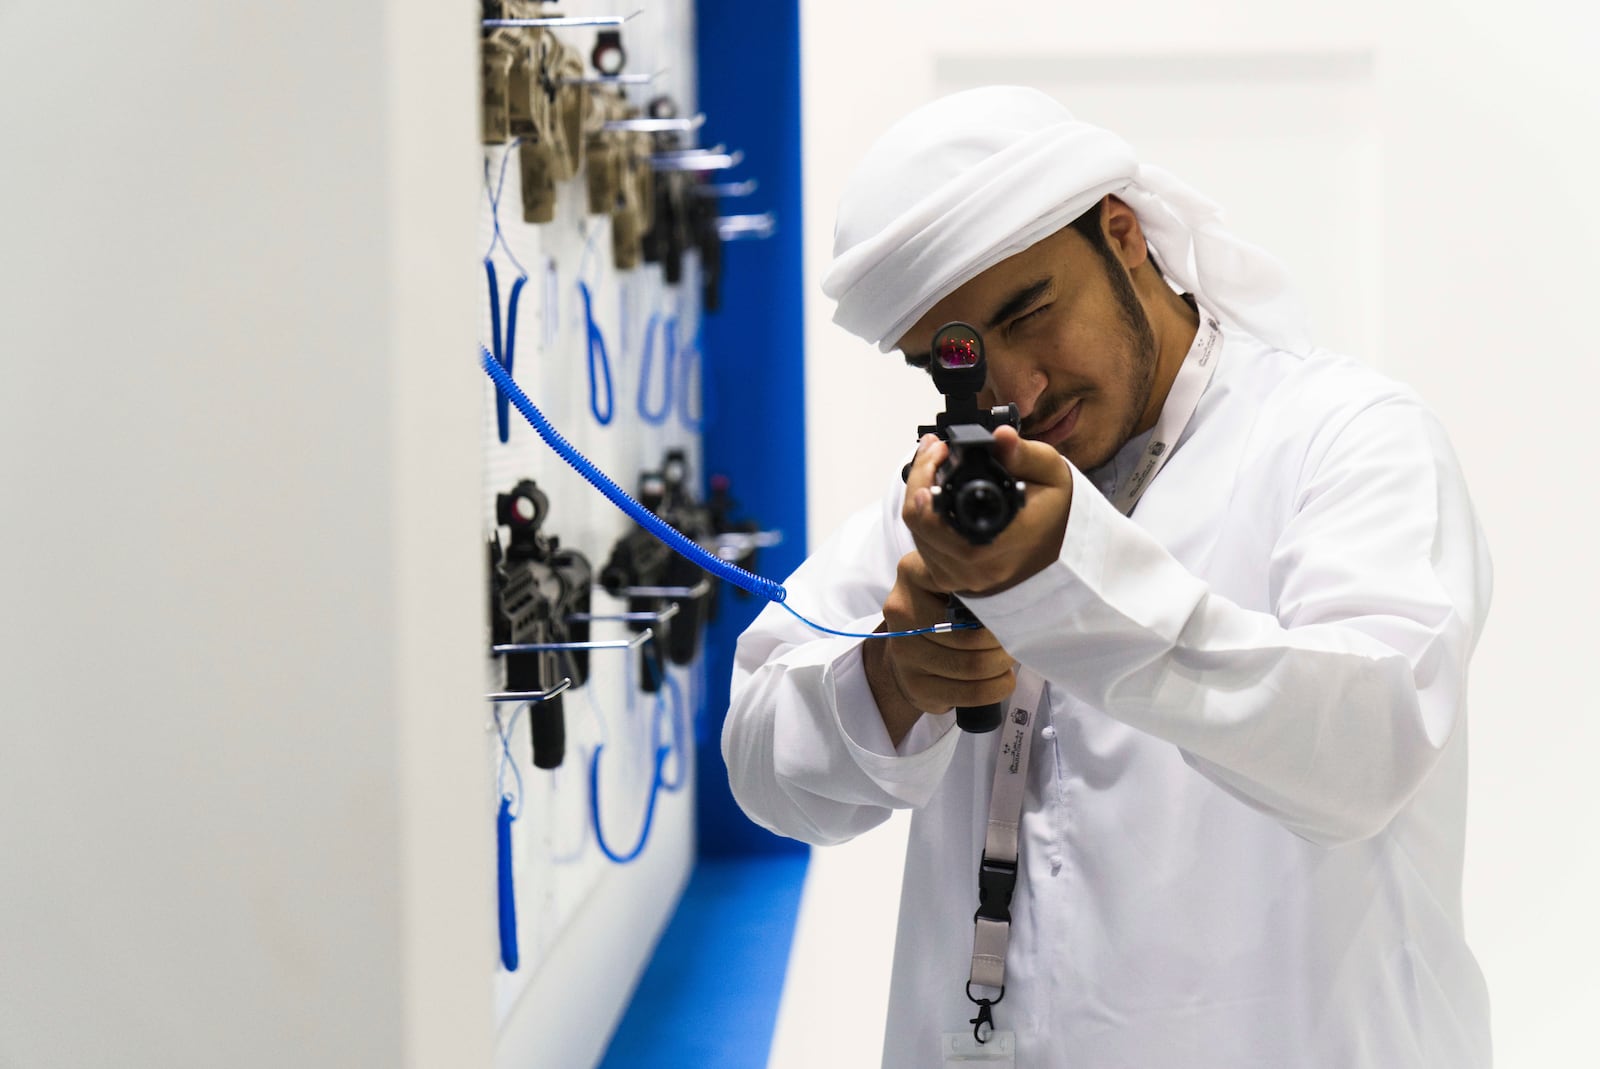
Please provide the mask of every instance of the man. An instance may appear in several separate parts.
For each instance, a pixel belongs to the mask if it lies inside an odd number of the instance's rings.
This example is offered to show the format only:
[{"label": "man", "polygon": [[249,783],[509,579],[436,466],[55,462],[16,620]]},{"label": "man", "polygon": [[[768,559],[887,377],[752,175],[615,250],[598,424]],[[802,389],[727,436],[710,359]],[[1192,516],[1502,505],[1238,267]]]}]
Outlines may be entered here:
[{"label": "man", "polygon": [[[971,546],[931,509],[942,444],[925,438],[905,481],[850,521],[788,580],[790,602],[840,630],[917,630],[946,619],[947,593],[959,593],[985,629],[870,640],[823,636],[770,608],[741,639],[723,745],[736,798],[759,824],[817,844],[844,841],[909,806],[912,816],[883,1064],[937,1067],[960,1042],[1005,1065],[985,1040],[1014,1042],[1016,1065],[1102,1069],[1487,1067],[1487,991],[1463,936],[1460,895],[1465,803],[1467,663],[1488,609],[1490,563],[1451,449],[1439,424],[1412,393],[1352,361],[1308,346],[1277,262],[1223,230],[1212,205],[1168,175],[1137,163],[1126,145],[1028,89],[992,88],[949,96],[901,120],[867,155],[840,201],[834,266],[824,283],[845,328],[921,364],[939,325],[960,319],[982,330],[990,369],[980,404],[1016,403],[1023,432],[998,431],[998,456],[1027,491],[1016,520],[989,546]],[[955,730],[952,709],[1010,698],[1007,728],[981,735]],[[1008,903],[1005,829],[1018,867]],[[975,928],[981,854],[987,900]]]}]

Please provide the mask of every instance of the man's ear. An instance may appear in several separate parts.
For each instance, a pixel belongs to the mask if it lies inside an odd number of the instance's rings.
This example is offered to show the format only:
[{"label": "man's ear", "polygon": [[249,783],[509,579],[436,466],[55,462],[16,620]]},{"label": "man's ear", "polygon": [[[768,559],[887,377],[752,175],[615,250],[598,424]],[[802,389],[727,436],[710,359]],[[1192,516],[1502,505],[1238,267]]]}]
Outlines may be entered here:
[{"label": "man's ear", "polygon": [[1110,245],[1126,269],[1131,272],[1148,260],[1148,250],[1138,218],[1130,206],[1115,195],[1107,194],[1102,211],[1102,223]]}]

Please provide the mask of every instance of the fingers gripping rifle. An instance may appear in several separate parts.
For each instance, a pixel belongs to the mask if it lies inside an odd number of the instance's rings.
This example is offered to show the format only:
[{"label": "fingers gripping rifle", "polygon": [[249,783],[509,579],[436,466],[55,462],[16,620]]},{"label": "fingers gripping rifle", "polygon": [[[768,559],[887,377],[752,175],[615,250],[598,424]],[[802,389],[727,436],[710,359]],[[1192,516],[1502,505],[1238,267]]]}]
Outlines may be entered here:
[{"label": "fingers gripping rifle", "polygon": [[[1019,427],[1019,414],[1014,403],[981,410],[976,399],[986,379],[986,361],[982,337],[968,324],[952,321],[935,333],[928,366],[936,386],[945,397],[946,410],[937,416],[934,424],[918,427],[918,436],[933,433],[947,443],[949,453],[936,473],[932,490],[934,508],[952,528],[973,545],[988,545],[1010,524],[1025,501],[1024,484],[1012,478],[994,454],[994,430],[1003,425]],[[996,730],[1002,719],[1001,703],[956,709],[958,726],[969,733]],[[950,621],[958,623],[979,623],[974,615],[954,593],[949,598]],[[902,477],[910,473],[908,463]]]}]

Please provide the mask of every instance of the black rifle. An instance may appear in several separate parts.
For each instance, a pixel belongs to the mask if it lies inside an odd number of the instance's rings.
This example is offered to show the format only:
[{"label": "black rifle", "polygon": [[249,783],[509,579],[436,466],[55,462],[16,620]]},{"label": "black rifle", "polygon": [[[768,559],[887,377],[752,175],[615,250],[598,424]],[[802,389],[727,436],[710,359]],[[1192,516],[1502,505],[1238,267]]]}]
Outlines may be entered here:
[{"label": "black rifle", "polygon": [[[532,480],[521,480],[510,493],[497,495],[497,524],[509,529],[509,543],[502,549],[498,530],[489,544],[489,602],[492,643],[497,646],[588,642],[589,621],[570,617],[589,614],[593,579],[590,563],[580,551],[560,548],[558,538],[540,533],[549,509],[548,500]],[[511,691],[548,691],[567,676],[576,688],[588,679],[589,658],[587,650],[540,650],[504,654],[506,690]],[[530,707],[534,766],[548,769],[560,766],[566,750],[563,699],[559,694]]]},{"label": "black rifle", "polygon": [[[947,443],[949,454],[936,473],[933,490],[934,509],[972,545],[989,545],[1010,523],[1025,501],[1024,484],[1012,478],[994,455],[994,432],[1000,425],[1019,426],[1019,414],[1014,403],[983,410],[975,400],[986,378],[986,360],[981,336],[968,324],[952,321],[935,333],[928,365],[936,386],[945,397],[946,411],[937,416],[934,424],[918,427],[918,437],[932,433]],[[956,708],[958,726],[963,730],[978,733],[996,730],[1003,716],[1000,702],[983,706]],[[976,618],[954,593],[949,598],[949,613],[952,623],[978,623]]]},{"label": "black rifle", "polygon": [[[718,586],[716,578],[674,551],[637,524],[618,540],[600,574],[601,587],[614,596],[627,597],[629,612],[661,612],[670,604],[678,605],[677,615],[665,623],[634,622],[630,626],[636,631],[649,628],[663,629],[668,658],[676,665],[689,665],[696,655],[703,626],[713,617]],[[693,499],[687,484],[687,460],[682,450],[669,450],[659,471],[642,472],[637,498],[656,515],[685,536],[702,545],[713,545],[718,526],[712,508]],[[641,647],[641,687],[652,692],[659,687],[662,669],[653,642]],[[704,582],[705,590],[700,595],[629,593],[634,588],[673,588],[692,590]]]}]

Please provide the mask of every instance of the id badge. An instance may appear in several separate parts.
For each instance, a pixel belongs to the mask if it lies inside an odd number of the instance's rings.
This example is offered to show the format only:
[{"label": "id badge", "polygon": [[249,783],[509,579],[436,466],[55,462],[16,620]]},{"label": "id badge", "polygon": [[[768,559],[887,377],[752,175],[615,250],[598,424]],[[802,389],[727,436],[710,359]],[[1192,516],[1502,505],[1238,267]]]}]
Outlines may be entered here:
[{"label": "id badge", "polygon": [[986,1042],[979,1044],[970,1031],[961,1033],[943,1033],[942,1038],[943,1069],[1015,1069],[1015,1033],[1010,1031],[995,1031],[989,1034]]}]

